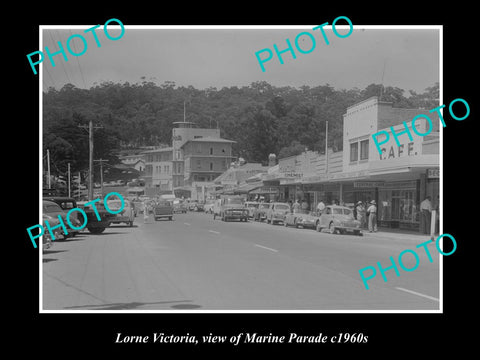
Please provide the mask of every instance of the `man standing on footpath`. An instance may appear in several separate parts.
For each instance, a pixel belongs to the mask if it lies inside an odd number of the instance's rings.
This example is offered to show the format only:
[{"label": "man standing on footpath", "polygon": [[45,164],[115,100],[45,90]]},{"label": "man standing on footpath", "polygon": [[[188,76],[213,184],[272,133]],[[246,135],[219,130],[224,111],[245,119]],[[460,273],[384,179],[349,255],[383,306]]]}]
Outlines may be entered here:
[{"label": "man standing on footpath", "polygon": [[432,197],[428,196],[421,202],[420,206],[421,216],[422,216],[423,230],[424,234],[428,234],[430,233],[431,221],[431,215],[432,209],[431,198]]},{"label": "man standing on footpath", "polygon": [[370,205],[367,210],[368,218],[368,228],[369,232],[377,232],[377,219],[376,215],[377,209],[375,200],[371,200]]}]

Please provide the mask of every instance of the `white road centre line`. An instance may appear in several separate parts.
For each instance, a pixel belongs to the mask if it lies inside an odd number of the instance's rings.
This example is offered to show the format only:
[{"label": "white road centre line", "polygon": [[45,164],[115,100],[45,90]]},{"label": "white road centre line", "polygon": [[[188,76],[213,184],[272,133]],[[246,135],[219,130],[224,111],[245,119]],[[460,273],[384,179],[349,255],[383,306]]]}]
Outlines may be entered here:
[{"label": "white road centre line", "polygon": [[278,252],[278,250],[267,247],[261,245],[255,244],[256,247],[259,247],[270,251],[277,252]]},{"label": "white road centre line", "polygon": [[399,290],[413,294],[418,296],[427,298],[431,300],[433,300],[439,302],[439,299],[423,294],[410,290],[404,288],[398,287],[394,287],[398,290]]},{"label": "white road centre line", "polygon": [[220,232],[212,230],[209,230],[209,232],[216,234],[220,234]]},{"label": "white road centre line", "polygon": [[190,226],[192,224],[185,222],[184,223],[185,225]]}]

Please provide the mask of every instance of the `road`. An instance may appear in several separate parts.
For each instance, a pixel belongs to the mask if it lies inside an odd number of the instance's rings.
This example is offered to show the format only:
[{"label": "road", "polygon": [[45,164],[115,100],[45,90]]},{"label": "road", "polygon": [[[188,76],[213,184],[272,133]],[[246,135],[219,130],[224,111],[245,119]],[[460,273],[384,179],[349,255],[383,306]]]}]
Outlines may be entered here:
[{"label": "road", "polygon": [[[174,221],[162,220],[143,223],[143,216],[136,217],[133,228],[114,224],[101,235],[82,233],[72,239],[56,241],[53,247],[43,253],[41,287],[42,309],[67,311],[82,310],[230,310],[265,311],[380,310],[438,310],[440,306],[439,281],[439,255],[433,243],[428,246],[434,262],[429,262],[425,251],[414,247],[429,239],[416,235],[390,236],[379,233],[362,236],[326,234],[307,229],[300,229],[255,222],[223,222],[206,213],[176,214]],[[358,270],[380,262],[386,269],[391,255],[395,260],[404,249],[415,249],[420,259],[418,268],[408,273],[399,267],[400,277],[392,270],[386,271],[388,282],[384,281],[377,267],[377,276],[368,282],[370,288],[366,290]],[[404,267],[414,268],[415,262],[412,254],[406,254],[403,258]]]}]

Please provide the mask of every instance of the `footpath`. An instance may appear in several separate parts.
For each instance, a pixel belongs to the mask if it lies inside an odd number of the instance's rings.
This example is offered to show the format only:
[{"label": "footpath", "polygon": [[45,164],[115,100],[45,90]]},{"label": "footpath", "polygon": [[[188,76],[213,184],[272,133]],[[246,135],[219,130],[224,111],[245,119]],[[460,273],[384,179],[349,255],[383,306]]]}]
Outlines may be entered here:
[{"label": "footpath", "polygon": [[[385,228],[381,228],[376,232],[369,233],[368,229],[364,229],[363,232],[364,237],[375,238],[387,239],[392,240],[401,240],[410,239],[417,242],[425,242],[432,237],[428,234],[423,234],[416,231],[401,230]],[[434,240],[437,238],[438,234],[436,234],[433,239]]]}]

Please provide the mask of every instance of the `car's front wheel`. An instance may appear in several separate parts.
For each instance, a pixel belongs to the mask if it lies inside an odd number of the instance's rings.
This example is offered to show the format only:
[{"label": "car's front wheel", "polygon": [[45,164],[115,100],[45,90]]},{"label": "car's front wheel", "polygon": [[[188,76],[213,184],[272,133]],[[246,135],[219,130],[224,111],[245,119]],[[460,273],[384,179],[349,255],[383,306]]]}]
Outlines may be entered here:
[{"label": "car's front wheel", "polygon": [[332,221],[329,225],[329,231],[331,234],[335,234],[336,233],[336,229],[334,224]]}]

